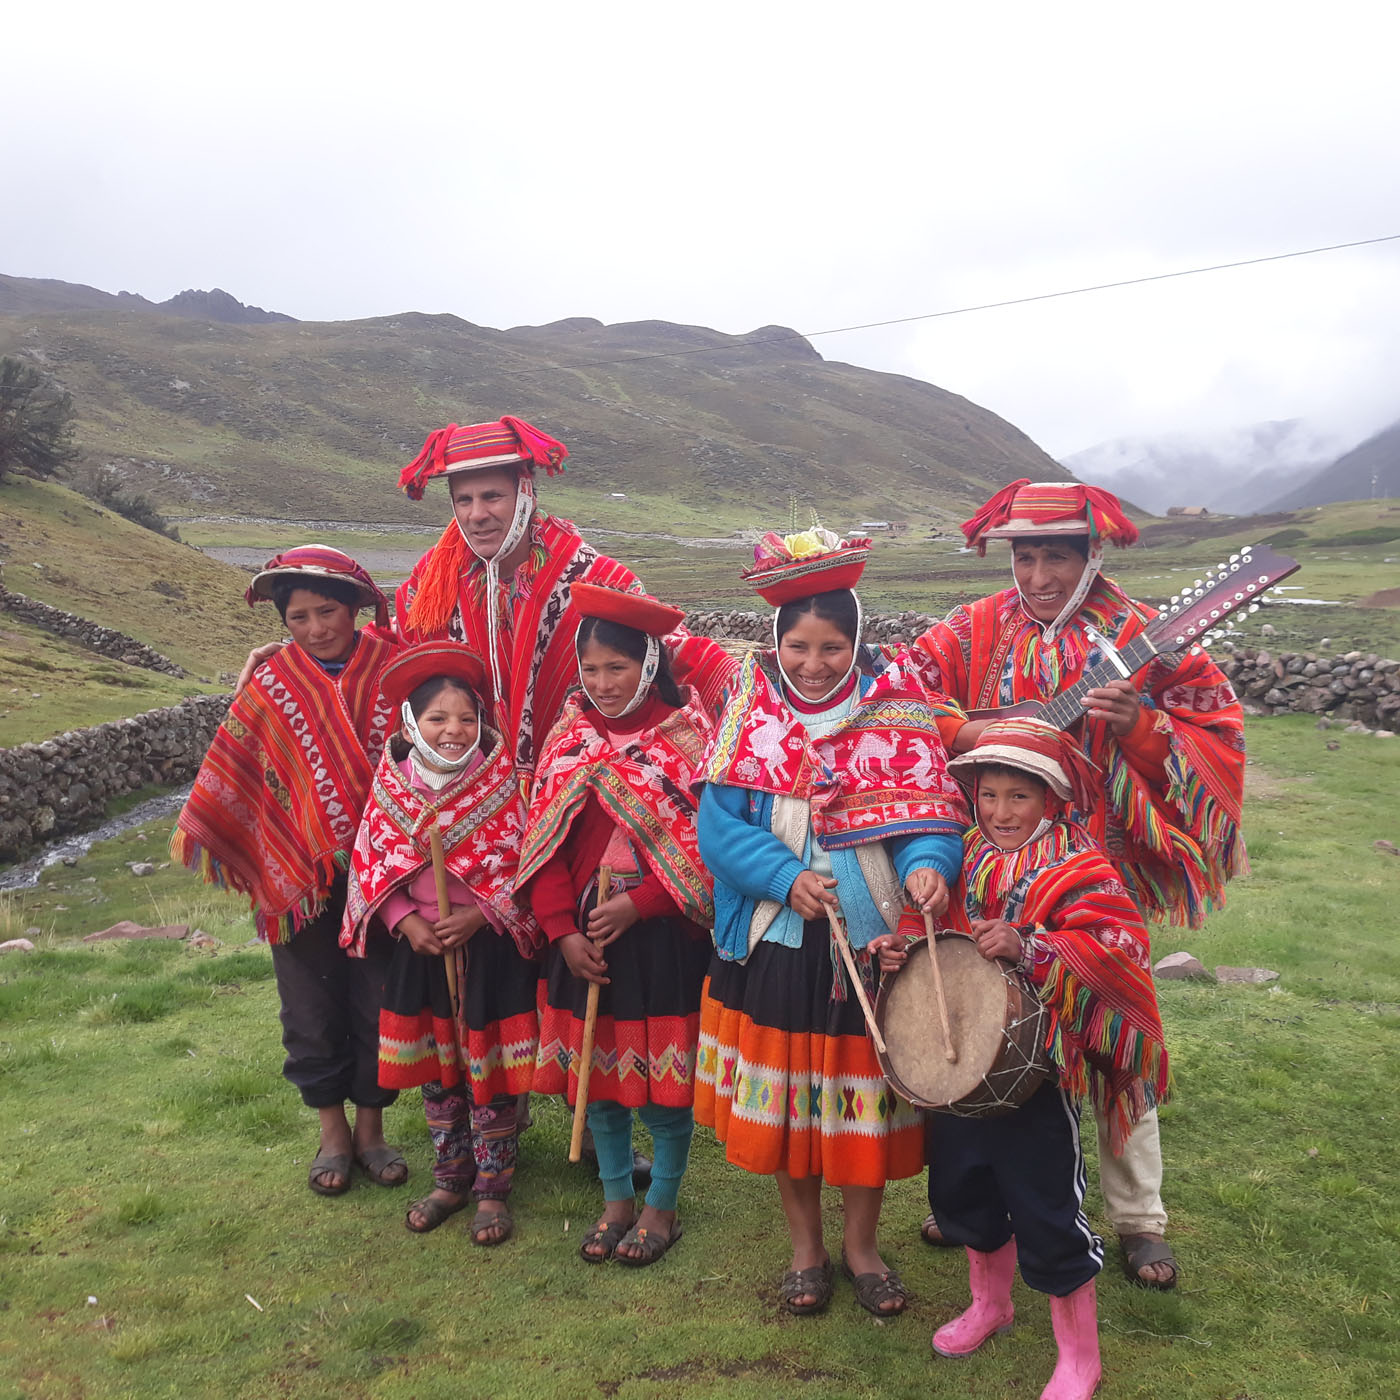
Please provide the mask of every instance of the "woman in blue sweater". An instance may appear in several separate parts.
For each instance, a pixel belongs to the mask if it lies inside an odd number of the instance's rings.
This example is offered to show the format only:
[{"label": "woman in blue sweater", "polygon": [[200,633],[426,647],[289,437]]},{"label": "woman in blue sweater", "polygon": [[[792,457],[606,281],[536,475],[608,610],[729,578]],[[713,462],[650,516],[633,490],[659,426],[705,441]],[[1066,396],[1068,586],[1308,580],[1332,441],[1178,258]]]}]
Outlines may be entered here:
[{"label": "woman in blue sweater", "polygon": [[859,974],[873,1000],[881,945],[904,939],[894,932],[905,907],[940,914],[958,870],[966,811],[959,788],[947,775],[936,717],[924,692],[894,665],[879,669],[859,645],[860,607],[853,590],[868,556],[869,540],[845,542],[825,530],[784,538],[767,534],[747,578],[776,611],[773,651],[749,656],[733,684],[706,764],[698,824],[701,856],[715,877],[716,949],[702,1000],[696,1120],[713,1127],[731,1163],[776,1179],[792,1242],[792,1262],[779,1287],[783,1308],[798,1315],[821,1311],[832,1295],[833,1268],[822,1235],[822,1179],[842,1190],[844,1214],[842,1265],[863,1307],[881,1317],[903,1312],[908,1292],[878,1254],[876,1231],[885,1181],[918,1174],[924,1164],[920,1122],[886,1084],[835,944],[830,920],[839,919],[849,938]]}]

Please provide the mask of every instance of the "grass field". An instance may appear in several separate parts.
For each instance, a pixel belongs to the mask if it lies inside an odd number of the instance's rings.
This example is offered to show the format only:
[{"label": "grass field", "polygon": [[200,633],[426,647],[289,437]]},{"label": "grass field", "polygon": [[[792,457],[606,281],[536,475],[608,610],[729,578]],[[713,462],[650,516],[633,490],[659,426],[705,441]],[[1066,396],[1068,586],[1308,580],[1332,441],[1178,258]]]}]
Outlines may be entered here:
[{"label": "grass field", "polygon": [[[134,881],[124,864],[161,849],[163,831],[129,832],[0,908],[7,933],[40,927],[41,951],[0,959],[0,1131],[12,1145],[0,1215],[0,1397],[206,1396],[406,1397],[764,1397],[1035,1397],[1054,1364],[1045,1300],[1018,1290],[1019,1329],[966,1363],[930,1361],[929,1331],[963,1306],[966,1272],[960,1256],[923,1247],[914,1232],[925,1210],[918,1180],[891,1186],[882,1231],[886,1251],[917,1293],[909,1315],[888,1324],[867,1317],[843,1285],[826,1316],[802,1321],[777,1314],[774,1288],[787,1256],[772,1184],[730,1168],[702,1129],[681,1200],[686,1239],[649,1272],[584,1266],[573,1251],[597,1208],[596,1183],[565,1163],[566,1124],[558,1103],[538,1103],[515,1194],[518,1238],[495,1252],[471,1247],[461,1218],[420,1239],[402,1229],[403,1207],[428,1178],[429,1150],[416,1095],[406,1093],[388,1115],[390,1138],[405,1145],[415,1175],[410,1187],[386,1192],[361,1181],[345,1199],[321,1200],[301,1185],[316,1140],[312,1118],[281,1079],[271,964],[235,901],[206,892],[177,868]],[[1400,1062],[1400,950],[1393,935],[1400,861],[1371,847],[1381,837],[1400,843],[1400,743],[1316,732],[1302,717],[1249,722],[1252,761],[1247,826],[1255,869],[1204,932],[1162,931],[1155,953],[1188,946],[1208,964],[1264,964],[1282,973],[1273,988],[1162,985],[1178,1097],[1163,1112],[1173,1237],[1186,1271],[1178,1295],[1146,1294],[1106,1271],[1100,1285],[1106,1400],[1336,1400],[1397,1394],[1396,1257],[1400,1236],[1393,1067]],[[214,954],[170,944],[76,945],[75,936],[122,918],[193,921],[225,941]],[[839,1219],[830,1204],[828,1242],[839,1242]]]}]

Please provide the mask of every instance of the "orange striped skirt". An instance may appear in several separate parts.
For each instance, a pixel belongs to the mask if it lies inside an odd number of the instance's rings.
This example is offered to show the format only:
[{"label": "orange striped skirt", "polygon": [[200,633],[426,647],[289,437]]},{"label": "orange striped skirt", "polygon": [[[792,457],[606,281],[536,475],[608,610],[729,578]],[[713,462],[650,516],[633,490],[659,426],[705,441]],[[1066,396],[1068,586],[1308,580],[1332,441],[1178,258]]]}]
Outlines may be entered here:
[{"label": "orange striped skirt", "polygon": [[858,1002],[849,989],[836,983],[826,922],[807,922],[801,948],[761,942],[744,965],[713,959],[702,996],[695,1099],[695,1121],[713,1128],[730,1162],[758,1175],[784,1171],[794,1178],[820,1176],[834,1186],[881,1187],[889,1180],[917,1175],[924,1167],[923,1127],[914,1109],[891,1090],[881,1071]]}]

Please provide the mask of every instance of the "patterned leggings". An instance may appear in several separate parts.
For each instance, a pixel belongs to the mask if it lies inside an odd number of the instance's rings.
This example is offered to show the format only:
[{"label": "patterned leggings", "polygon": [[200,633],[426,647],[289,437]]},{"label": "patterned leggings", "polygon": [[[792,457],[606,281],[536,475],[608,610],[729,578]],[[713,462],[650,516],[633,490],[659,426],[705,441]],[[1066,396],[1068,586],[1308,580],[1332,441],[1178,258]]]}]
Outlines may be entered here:
[{"label": "patterned leggings", "polygon": [[472,1193],[476,1199],[505,1200],[510,1194],[518,1153],[517,1104],[516,1096],[498,1096],[482,1107],[473,1103],[468,1084],[446,1089],[437,1081],[421,1086],[426,1120],[435,1153],[433,1173],[435,1187],[458,1194]]}]

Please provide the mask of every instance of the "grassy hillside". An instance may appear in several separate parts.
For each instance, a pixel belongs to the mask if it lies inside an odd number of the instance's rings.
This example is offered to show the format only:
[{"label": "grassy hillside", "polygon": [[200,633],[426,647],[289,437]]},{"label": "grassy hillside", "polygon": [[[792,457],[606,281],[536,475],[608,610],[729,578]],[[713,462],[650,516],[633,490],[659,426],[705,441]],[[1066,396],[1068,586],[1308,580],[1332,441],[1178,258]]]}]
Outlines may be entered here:
[{"label": "grassy hillside", "polygon": [[[177,869],[133,881],[124,865],[160,849],[156,829],[110,842],[3,908],[10,930],[42,926],[41,951],[0,960],[0,1133],[15,1144],[0,1221],[0,1395],[38,1399],[187,1395],[193,1368],[207,1400],[267,1394],[366,1400],[444,1397],[756,1400],[799,1392],[813,1400],[916,1400],[943,1392],[991,1400],[1038,1393],[1055,1359],[1046,1302],[1017,1284],[1018,1328],[966,1363],[931,1359],[928,1334],[966,1304],[966,1268],[959,1251],[930,1251],[915,1236],[926,1207],[918,1178],[889,1188],[881,1242],[916,1294],[909,1316],[884,1324],[860,1312],[844,1282],[825,1317],[792,1320],[776,1312],[775,1284],[786,1263],[785,1235],[773,1186],[726,1164],[709,1131],[699,1130],[681,1200],[685,1239],[649,1273],[585,1266],[574,1253],[600,1197],[588,1169],[566,1166],[567,1121],[557,1102],[536,1100],[537,1125],[525,1136],[516,1196],[517,1238],[496,1251],[471,1247],[461,1218],[422,1238],[403,1230],[403,1209],[426,1184],[430,1154],[417,1094],[405,1093],[386,1117],[391,1140],[404,1144],[414,1176],[408,1188],[385,1192],[360,1180],[343,1200],[314,1198],[302,1184],[315,1142],[314,1119],[282,1080],[270,960],[231,898],[212,896]],[[1173,1239],[1186,1271],[1176,1295],[1133,1290],[1112,1266],[1099,1279],[1106,1396],[1127,1400],[1368,1400],[1393,1394],[1400,1349],[1393,1323],[1400,1184],[1393,1144],[1393,1067],[1400,1057],[1400,955],[1389,929],[1400,888],[1400,860],[1372,849],[1375,838],[1400,839],[1389,798],[1400,775],[1398,746],[1344,733],[1333,751],[1305,718],[1251,722],[1247,827],[1255,867],[1204,932],[1159,932],[1154,954],[1187,946],[1208,964],[1262,964],[1282,973],[1273,988],[1162,985],[1177,1097],[1162,1113]],[[74,936],[124,917],[196,922],[225,941],[214,954],[169,944],[77,946]],[[839,1241],[839,1209],[828,1192],[827,1243]],[[1104,1228],[1096,1184],[1088,1208]]]},{"label": "grassy hillside", "polygon": [[0,485],[0,549],[5,587],[116,629],[150,645],[191,672],[182,680],[105,659],[0,613],[0,745],[40,739],[76,725],[96,723],[165,704],[201,690],[222,689],[219,673],[238,669],[250,647],[281,633],[272,608],[249,609],[241,598],[249,577],[245,572],[134,525],[61,486],[19,478]]},{"label": "grassy hillside", "polygon": [[95,459],[119,461],[134,483],[169,506],[257,515],[413,521],[425,516],[395,491],[396,474],[433,427],[515,413],[555,432],[573,452],[560,509],[618,490],[642,498],[635,509],[649,515],[648,498],[664,500],[706,519],[745,522],[787,507],[789,496],[883,518],[963,510],[985,495],[988,484],[1021,474],[1059,479],[1066,473],[1015,427],[963,398],[919,381],[825,361],[801,338],[772,326],[743,337],[655,321],[609,327],[583,319],[499,332],[449,316],[413,313],[364,321],[243,326],[184,319],[123,303],[92,303],[91,289],[75,288],[67,301],[51,283],[29,290],[13,278],[0,288],[0,353],[27,354],[60,379],[75,397],[81,447]]}]

